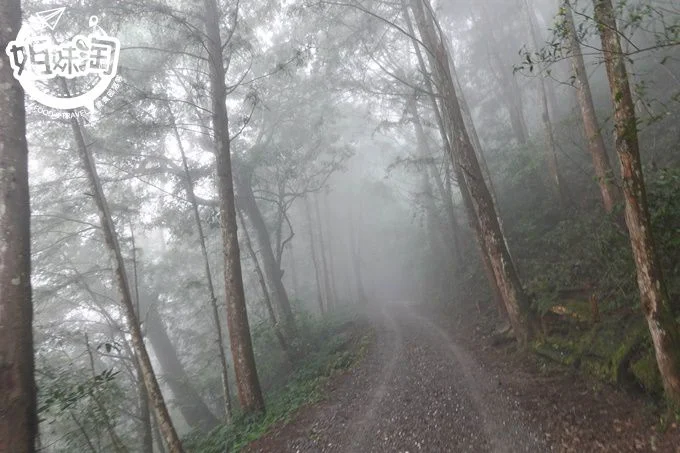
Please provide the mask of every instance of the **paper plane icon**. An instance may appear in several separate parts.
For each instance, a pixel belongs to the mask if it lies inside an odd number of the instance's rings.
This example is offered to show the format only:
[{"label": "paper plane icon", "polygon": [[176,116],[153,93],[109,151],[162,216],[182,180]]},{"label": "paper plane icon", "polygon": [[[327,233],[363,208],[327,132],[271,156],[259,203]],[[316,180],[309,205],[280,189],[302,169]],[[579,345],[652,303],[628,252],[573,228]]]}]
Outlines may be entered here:
[{"label": "paper plane icon", "polygon": [[43,25],[47,27],[51,30],[54,30],[62,16],[66,8],[67,7],[61,7],[54,9],[48,10],[37,13],[38,18]]}]

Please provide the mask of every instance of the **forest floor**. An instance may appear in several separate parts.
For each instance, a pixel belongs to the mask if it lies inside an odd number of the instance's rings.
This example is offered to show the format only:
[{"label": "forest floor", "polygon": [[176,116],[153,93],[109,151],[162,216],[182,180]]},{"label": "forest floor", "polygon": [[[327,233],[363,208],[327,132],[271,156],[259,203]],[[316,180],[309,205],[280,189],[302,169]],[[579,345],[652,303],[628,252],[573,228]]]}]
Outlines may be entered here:
[{"label": "forest floor", "polygon": [[376,336],[364,360],[354,368],[329,380],[326,387],[327,396],[320,402],[304,407],[287,423],[278,425],[243,451],[254,452],[525,452],[555,451],[560,452],[680,452],[680,429],[672,422],[663,433],[658,428],[659,417],[648,400],[558,369],[545,371],[536,365],[536,361],[515,352],[512,346],[493,346],[484,329],[443,321],[454,318],[413,306],[394,304],[368,314]]}]

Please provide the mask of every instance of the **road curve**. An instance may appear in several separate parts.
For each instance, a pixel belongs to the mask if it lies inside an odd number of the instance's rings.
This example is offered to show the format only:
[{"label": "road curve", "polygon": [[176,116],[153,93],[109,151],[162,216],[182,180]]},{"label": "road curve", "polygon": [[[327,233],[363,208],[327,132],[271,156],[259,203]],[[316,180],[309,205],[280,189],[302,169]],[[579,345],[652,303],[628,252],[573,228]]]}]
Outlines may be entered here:
[{"label": "road curve", "polygon": [[[376,333],[376,341],[364,361],[332,389],[329,399],[302,420],[295,421],[280,431],[281,444],[274,448],[278,451],[303,452],[350,452],[354,453],[383,452],[481,452],[508,453],[552,451],[539,431],[531,427],[512,395],[507,395],[496,379],[486,373],[468,352],[455,343],[445,330],[407,304],[394,304],[375,311],[370,317]],[[267,448],[272,449],[271,438]]]}]

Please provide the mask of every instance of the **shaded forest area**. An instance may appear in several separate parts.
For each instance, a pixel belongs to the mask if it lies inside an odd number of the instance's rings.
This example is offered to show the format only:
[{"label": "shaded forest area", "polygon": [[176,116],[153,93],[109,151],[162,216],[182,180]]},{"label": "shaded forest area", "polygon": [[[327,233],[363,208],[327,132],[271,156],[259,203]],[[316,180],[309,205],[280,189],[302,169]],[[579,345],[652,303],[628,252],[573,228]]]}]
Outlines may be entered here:
[{"label": "shaded forest area", "polygon": [[[398,300],[425,306],[520,357],[617,386],[648,401],[665,424],[677,419],[680,393],[680,4],[673,0],[572,0],[394,1],[322,0],[257,1],[85,0],[69,6],[50,35],[57,43],[88,32],[93,22],[121,41],[117,89],[94,113],[49,116],[21,85],[10,63],[20,27],[39,12],[63,6],[50,0],[4,0],[0,5],[0,289],[0,452],[234,452],[294,415],[299,408],[324,398],[324,382],[361,362],[373,338],[369,313]],[[40,87],[65,98],[86,89],[91,81],[57,76]]]}]

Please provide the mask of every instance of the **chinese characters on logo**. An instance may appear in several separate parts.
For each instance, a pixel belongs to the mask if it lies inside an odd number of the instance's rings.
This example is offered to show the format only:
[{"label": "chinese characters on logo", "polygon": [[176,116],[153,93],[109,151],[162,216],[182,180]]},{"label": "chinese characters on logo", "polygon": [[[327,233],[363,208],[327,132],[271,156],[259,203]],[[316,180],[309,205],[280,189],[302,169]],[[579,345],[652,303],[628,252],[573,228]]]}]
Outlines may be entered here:
[{"label": "chinese characters on logo", "polygon": [[59,76],[71,78],[94,74],[110,76],[115,69],[114,64],[117,60],[119,49],[119,42],[115,39],[90,36],[86,37],[80,35],[75,37],[70,41],[60,45],[52,45],[50,40],[45,37],[34,37],[24,43],[10,42],[8,48],[11,57],[10,62],[16,77],[23,77],[25,71],[30,73],[29,77],[35,80],[46,80]]}]

